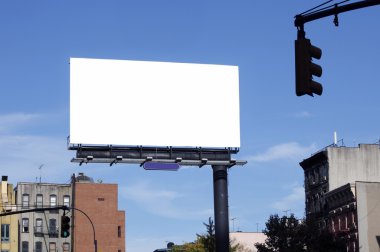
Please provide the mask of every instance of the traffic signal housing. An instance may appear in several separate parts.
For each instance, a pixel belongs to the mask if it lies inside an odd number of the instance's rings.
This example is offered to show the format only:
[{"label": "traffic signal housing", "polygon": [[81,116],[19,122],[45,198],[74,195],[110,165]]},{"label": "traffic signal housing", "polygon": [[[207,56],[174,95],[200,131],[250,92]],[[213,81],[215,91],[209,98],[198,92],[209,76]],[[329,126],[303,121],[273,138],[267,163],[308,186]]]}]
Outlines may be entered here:
[{"label": "traffic signal housing", "polygon": [[65,215],[64,215],[62,216],[61,217],[61,236],[62,238],[66,238],[70,236],[70,219],[71,221],[70,217],[69,217]]},{"label": "traffic signal housing", "polygon": [[306,94],[312,96],[314,94],[321,95],[323,91],[323,88],[321,84],[313,80],[313,76],[321,77],[322,73],[322,68],[318,65],[313,62],[313,58],[320,59],[322,55],[322,50],[319,48],[311,44],[310,40],[303,37],[299,37],[295,42],[295,60],[296,82],[296,95],[301,96]]}]

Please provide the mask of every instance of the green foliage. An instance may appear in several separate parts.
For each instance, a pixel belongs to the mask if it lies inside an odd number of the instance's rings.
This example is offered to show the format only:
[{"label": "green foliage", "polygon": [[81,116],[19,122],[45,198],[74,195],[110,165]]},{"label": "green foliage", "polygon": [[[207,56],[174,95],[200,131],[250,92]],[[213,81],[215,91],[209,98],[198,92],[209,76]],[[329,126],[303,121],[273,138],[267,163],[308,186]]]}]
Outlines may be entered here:
[{"label": "green foliage", "polygon": [[199,241],[203,246],[206,252],[215,252],[215,226],[213,221],[211,217],[209,217],[209,219],[208,223],[202,223],[205,225],[206,229],[206,234],[202,235],[197,234],[197,238]]},{"label": "green foliage", "polygon": [[305,220],[299,221],[292,213],[289,217],[287,216],[280,217],[277,215],[271,215],[269,219],[266,223],[266,228],[263,233],[267,236],[265,243],[256,243],[255,245],[259,252],[314,252],[320,251],[329,252],[338,252],[345,251],[344,243],[340,240],[336,240],[331,233],[326,230],[319,230],[314,220],[310,219],[306,221]]},{"label": "green foliage", "polygon": [[[208,223],[202,223],[205,225],[206,229],[206,233],[204,234],[196,234],[197,238],[194,242],[186,243],[182,245],[174,245],[171,250],[171,252],[215,252],[216,248],[215,239],[215,227],[214,222],[210,216]],[[243,246],[238,243],[233,243],[235,244],[231,245],[229,251],[232,252],[236,252],[245,251]]]}]

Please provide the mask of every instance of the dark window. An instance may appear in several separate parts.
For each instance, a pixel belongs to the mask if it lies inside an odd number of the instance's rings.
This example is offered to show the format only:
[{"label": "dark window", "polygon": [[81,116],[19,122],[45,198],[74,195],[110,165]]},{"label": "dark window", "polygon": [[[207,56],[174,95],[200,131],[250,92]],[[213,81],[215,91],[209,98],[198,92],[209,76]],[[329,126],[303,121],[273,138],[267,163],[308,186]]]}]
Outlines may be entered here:
[{"label": "dark window", "polygon": [[38,241],[36,242],[35,243],[35,252],[42,252],[42,242]]},{"label": "dark window", "polygon": [[52,236],[56,236],[58,235],[57,228],[57,223],[56,219],[49,219],[49,235]]},{"label": "dark window", "polygon": [[118,226],[118,236],[120,239],[121,235],[121,226]]},{"label": "dark window", "polygon": [[23,218],[22,221],[22,232],[27,233],[29,232],[29,219],[27,218]]},{"label": "dark window", "polygon": [[1,227],[1,241],[4,242],[9,242],[10,226],[9,224],[2,224]]},{"label": "dark window", "polygon": [[28,241],[23,241],[22,244],[22,252],[28,252],[29,250],[29,246]]}]

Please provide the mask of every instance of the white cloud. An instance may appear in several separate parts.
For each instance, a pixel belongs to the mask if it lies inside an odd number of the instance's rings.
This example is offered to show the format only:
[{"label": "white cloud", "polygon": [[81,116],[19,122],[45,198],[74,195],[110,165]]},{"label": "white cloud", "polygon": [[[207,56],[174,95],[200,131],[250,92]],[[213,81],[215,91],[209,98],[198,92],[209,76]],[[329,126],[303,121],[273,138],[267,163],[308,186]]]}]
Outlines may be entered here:
[{"label": "white cloud", "polygon": [[33,121],[42,117],[42,115],[40,114],[36,114],[18,113],[14,113],[10,114],[6,114],[0,115],[0,132],[2,132],[10,130],[18,126],[22,126]]},{"label": "white cloud", "polygon": [[213,215],[213,209],[198,209],[194,210],[179,208],[181,199],[186,197],[177,191],[171,191],[163,189],[158,189],[153,187],[150,183],[146,182],[141,182],[136,184],[121,188],[120,191],[121,195],[125,198],[133,201],[137,203],[141,208],[150,213],[153,214],[168,218],[179,219],[194,219],[203,218]]},{"label": "white cloud", "polygon": [[[70,163],[70,160],[75,154],[67,150],[65,138],[61,139],[52,137],[46,137],[27,135],[1,135],[0,138],[0,164],[1,175],[8,175],[10,181],[23,181],[34,182],[34,179],[42,174],[42,181],[44,181],[44,176],[48,177],[49,183],[53,180],[57,180],[61,183],[68,181],[75,165]],[[41,171],[37,168],[44,163],[44,165]]]},{"label": "white cloud", "polygon": [[302,215],[304,208],[304,199],[305,195],[304,188],[298,185],[291,188],[290,193],[281,199],[273,203],[272,206],[275,209],[282,212],[283,211],[290,210],[290,212],[295,213],[298,215]]},{"label": "white cloud", "polygon": [[303,112],[300,112],[293,114],[294,117],[299,118],[308,118],[312,116],[310,112],[305,111],[301,111]]},{"label": "white cloud", "polygon": [[311,153],[316,151],[316,146],[313,144],[309,146],[302,146],[299,144],[295,142],[291,142],[289,143],[279,144],[269,148],[265,152],[261,153],[247,157],[246,160],[251,161],[262,162],[266,162],[276,160],[286,159],[295,160],[300,160],[305,157],[310,155]]}]

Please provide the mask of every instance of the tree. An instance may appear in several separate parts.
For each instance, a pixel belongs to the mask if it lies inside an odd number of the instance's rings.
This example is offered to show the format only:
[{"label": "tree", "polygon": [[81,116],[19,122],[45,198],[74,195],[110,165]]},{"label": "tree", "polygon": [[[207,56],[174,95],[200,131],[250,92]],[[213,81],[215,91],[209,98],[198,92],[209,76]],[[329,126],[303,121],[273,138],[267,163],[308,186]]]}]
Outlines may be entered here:
[{"label": "tree", "polygon": [[[214,222],[210,216],[208,222],[209,223],[202,223],[205,225],[206,229],[206,233],[204,234],[196,234],[197,238],[194,242],[185,243],[182,245],[174,245],[171,250],[173,252],[215,252],[215,227]],[[229,251],[232,252],[239,252],[248,251],[242,245],[234,241],[233,246],[230,242],[230,247]]]},{"label": "tree", "polygon": [[276,214],[277,215],[271,215],[266,223],[266,228],[263,233],[267,236],[266,242],[262,244],[258,243],[255,245],[259,252],[300,252],[304,251],[304,244],[300,241],[299,236],[301,227],[299,222],[292,213],[289,218],[286,216],[280,217]]},{"label": "tree", "polygon": [[206,223],[202,223],[205,225],[207,233],[203,235],[196,234],[200,243],[202,244],[206,252],[215,252],[215,226],[213,221],[211,217],[209,217],[208,224]]},{"label": "tree", "polygon": [[263,233],[267,236],[265,243],[256,243],[255,245],[259,252],[307,252],[305,251],[314,252],[320,251],[329,252],[338,252],[345,251],[345,247],[343,241],[338,239],[335,239],[333,235],[326,230],[321,230],[316,226],[316,221],[312,219],[304,220],[298,220],[292,213],[289,217],[287,216],[280,217],[277,215],[271,215],[269,219],[266,223],[266,228]]}]

